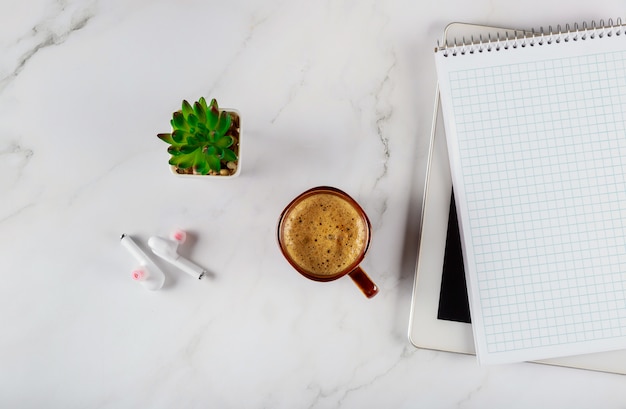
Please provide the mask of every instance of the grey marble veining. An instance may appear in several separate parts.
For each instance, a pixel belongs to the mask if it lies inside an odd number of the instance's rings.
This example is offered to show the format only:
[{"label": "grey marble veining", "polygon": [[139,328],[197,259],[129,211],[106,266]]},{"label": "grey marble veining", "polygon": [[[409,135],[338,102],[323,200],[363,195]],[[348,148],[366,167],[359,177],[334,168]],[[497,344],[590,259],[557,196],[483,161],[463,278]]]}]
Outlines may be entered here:
[{"label": "grey marble veining", "polygon": [[[622,408],[626,399],[623,377],[533,364],[478,367],[475,357],[412,348],[406,336],[413,273],[418,225],[435,87],[433,48],[447,23],[460,20],[500,25],[537,26],[613,16],[623,12],[623,3],[616,0],[549,5],[535,0],[523,3],[481,0],[473,2],[343,1],[140,1],[42,0],[21,3],[0,0],[0,215],[0,407],[185,408],[394,408],[587,407]],[[347,277],[331,283],[310,282],[291,269],[276,246],[276,223],[281,210],[297,194],[315,185],[333,185],[350,193],[365,209],[373,225],[372,244],[362,266],[380,288],[380,294],[368,301]],[[168,131],[170,116],[182,99],[195,100],[203,95],[242,112],[242,175],[231,181],[176,178],[167,167],[167,147],[155,134]],[[136,263],[118,242],[124,232],[145,246],[150,235],[168,235],[173,228],[187,229],[190,237],[180,251],[210,272],[206,280],[195,280],[165,263],[166,284],[162,290],[150,293],[129,277]]]}]

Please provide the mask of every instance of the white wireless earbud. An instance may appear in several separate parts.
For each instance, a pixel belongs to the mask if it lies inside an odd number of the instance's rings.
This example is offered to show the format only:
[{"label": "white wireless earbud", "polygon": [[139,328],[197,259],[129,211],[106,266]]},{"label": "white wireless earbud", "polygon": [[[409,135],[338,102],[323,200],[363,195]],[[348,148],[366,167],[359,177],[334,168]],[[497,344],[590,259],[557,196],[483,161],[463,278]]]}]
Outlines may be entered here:
[{"label": "white wireless earbud", "polygon": [[178,254],[177,250],[180,242],[184,241],[185,235],[183,231],[178,231],[173,234],[173,239],[168,239],[156,236],[151,237],[148,241],[148,246],[150,247],[154,254],[167,261],[195,278],[200,279],[206,274],[206,270]]},{"label": "white wireless earbud", "polygon": [[131,237],[125,234],[122,234],[121,239],[121,243],[131,254],[139,264],[141,266],[132,271],[131,276],[132,280],[139,281],[147,290],[158,290],[163,286],[165,279],[165,275],[139,246],[133,241]]}]

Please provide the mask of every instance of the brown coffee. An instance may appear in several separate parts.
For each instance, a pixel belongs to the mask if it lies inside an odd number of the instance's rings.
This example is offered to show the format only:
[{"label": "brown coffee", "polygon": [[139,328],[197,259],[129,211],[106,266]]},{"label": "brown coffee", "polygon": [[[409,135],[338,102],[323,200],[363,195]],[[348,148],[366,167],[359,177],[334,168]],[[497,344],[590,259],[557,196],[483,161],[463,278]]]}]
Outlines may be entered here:
[{"label": "brown coffee", "polygon": [[300,201],[286,214],[283,222],[282,235],[283,246],[288,255],[300,268],[313,275],[320,276],[334,276],[342,273],[362,256],[368,243],[368,226],[361,214],[351,203],[336,194],[324,192],[307,196]]}]

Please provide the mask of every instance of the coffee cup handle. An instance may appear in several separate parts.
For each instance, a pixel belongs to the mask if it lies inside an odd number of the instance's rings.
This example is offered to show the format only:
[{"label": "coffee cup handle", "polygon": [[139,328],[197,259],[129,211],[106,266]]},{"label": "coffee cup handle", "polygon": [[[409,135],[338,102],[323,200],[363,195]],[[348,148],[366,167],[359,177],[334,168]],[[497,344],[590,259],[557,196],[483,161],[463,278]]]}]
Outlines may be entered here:
[{"label": "coffee cup handle", "polygon": [[357,285],[367,298],[371,298],[375,296],[378,292],[378,288],[376,285],[362,269],[358,266],[348,274]]}]

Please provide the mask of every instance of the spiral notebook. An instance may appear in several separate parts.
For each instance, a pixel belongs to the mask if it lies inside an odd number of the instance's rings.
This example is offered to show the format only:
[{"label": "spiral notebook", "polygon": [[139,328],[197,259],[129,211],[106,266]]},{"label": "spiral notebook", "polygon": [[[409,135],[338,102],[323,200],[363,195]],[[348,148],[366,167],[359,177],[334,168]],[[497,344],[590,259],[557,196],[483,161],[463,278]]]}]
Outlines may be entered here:
[{"label": "spiral notebook", "polygon": [[621,21],[551,29],[521,34],[472,38],[438,46],[435,55],[443,115],[463,251],[475,348],[479,361],[484,364],[536,360],[626,348],[626,30]]}]

